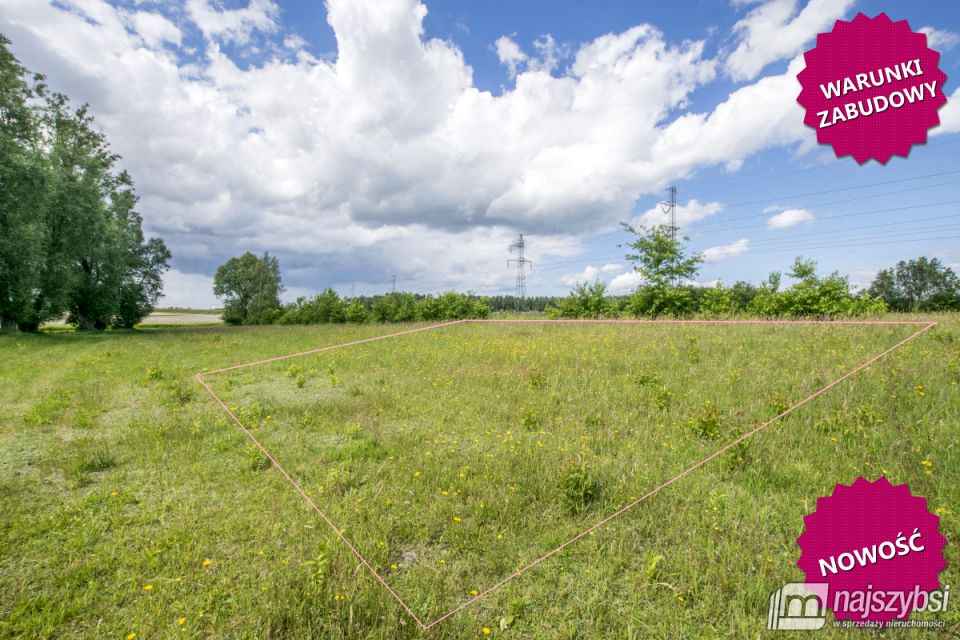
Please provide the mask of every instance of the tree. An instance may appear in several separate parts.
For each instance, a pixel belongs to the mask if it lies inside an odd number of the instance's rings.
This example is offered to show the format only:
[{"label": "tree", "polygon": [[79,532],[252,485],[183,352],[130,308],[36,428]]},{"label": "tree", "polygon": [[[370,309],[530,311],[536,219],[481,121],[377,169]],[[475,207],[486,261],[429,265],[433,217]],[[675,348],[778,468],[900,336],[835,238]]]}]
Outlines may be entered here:
[{"label": "tree", "polygon": [[141,217],[133,210],[137,200],[129,174],[114,171],[119,157],[111,153],[104,136],[97,131],[85,105],[73,111],[68,98],[59,93],[47,94],[40,75],[27,82],[27,73],[8,49],[9,41],[0,36],[0,263],[0,324],[6,329],[36,330],[42,322],[68,314],[68,320],[85,329],[135,325],[152,307],[163,290],[161,276],[171,256],[160,239],[144,240]]},{"label": "tree", "polygon": [[265,252],[260,258],[249,251],[240,256],[229,259],[217,269],[214,280],[214,294],[224,301],[223,320],[230,324],[268,324],[279,315],[280,303],[280,295],[284,290],[281,279],[278,259]]},{"label": "tree", "polygon": [[[636,228],[624,222],[623,227],[636,237],[627,245],[634,252],[626,254],[626,259],[634,264],[634,271],[641,274],[645,282],[632,297],[629,307],[633,315],[659,315],[664,314],[681,315],[691,311],[693,295],[686,283],[696,277],[703,259],[698,253],[688,257],[680,241],[674,237],[674,229],[667,225]],[[689,240],[684,236],[683,241]]]},{"label": "tree", "polygon": [[29,312],[35,291],[39,288],[39,273],[42,254],[43,228],[38,212],[43,210],[50,170],[45,162],[39,146],[40,141],[35,110],[28,105],[30,101],[43,95],[42,79],[38,76],[28,81],[28,73],[8,49],[9,41],[0,34],[0,330],[13,331]]},{"label": "tree", "polygon": [[931,259],[921,257],[915,260],[901,261],[893,268],[880,271],[868,290],[872,295],[882,298],[891,309],[899,311],[923,311],[960,309],[960,282],[952,269],[944,265],[936,258]]}]

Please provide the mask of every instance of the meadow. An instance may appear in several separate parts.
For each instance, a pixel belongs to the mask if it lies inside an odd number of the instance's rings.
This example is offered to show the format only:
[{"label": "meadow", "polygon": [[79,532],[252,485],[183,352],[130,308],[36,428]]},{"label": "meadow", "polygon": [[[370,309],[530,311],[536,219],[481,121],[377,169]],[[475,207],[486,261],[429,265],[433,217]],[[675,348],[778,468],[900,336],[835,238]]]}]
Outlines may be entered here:
[{"label": "meadow", "polygon": [[[939,325],[525,573],[424,632],[194,379],[194,373],[413,328],[377,325],[156,328],[96,334],[65,332],[0,337],[0,637],[19,638],[469,638],[751,638],[765,635],[767,597],[784,583],[802,580],[795,540],[819,497],[861,475],[908,483],[941,517],[941,532],[953,543],[960,532],[960,455],[956,446],[960,401],[960,321],[930,315]],[[211,375],[204,379],[422,621],[436,619],[918,329],[908,325],[500,324],[467,323]],[[948,543],[942,584],[954,583],[957,545]],[[943,616],[954,629],[960,620],[955,608]]]}]

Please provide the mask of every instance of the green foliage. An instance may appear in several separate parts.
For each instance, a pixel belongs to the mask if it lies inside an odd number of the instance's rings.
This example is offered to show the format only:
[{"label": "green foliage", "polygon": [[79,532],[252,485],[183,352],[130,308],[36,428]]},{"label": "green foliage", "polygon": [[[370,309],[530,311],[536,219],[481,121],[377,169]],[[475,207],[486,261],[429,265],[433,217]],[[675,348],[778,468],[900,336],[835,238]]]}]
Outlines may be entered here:
[{"label": "green foliage", "polygon": [[600,497],[601,489],[601,484],[584,465],[577,465],[567,470],[562,479],[561,487],[564,505],[571,513],[581,513]]},{"label": "green foliage", "polygon": [[660,225],[648,228],[637,228],[624,223],[624,229],[636,237],[626,245],[634,252],[626,254],[626,259],[634,264],[635,270],[642,275],[645,281],[652,287],[663,290],[674,288],[696,277],[703,259],[699,254],[687,257],[680,240],[674,238],[674,229],[666,225]]},{"label": "green foliage", "polygon": [[36,330],[42,322],[68,314],[68,321],[84,329],[101,329],[109,326],[132,327],[150,311],[162,293],[162,277],[171,255],[160,239],[144,239],[132,178],[115,167],[120,158],[111,152],[104,136],[98,132],[86,106],[73,110],[67,96],[47,93],[39,75],[27,82],[27,72],[9,51],[9,41],[0,35],[0,185],[0,323],[4,329]]},{"label": "green foliage", "polygon": [[915,260],[901,261],[894,267],[879,272],[868,290],[871,295],[881,299],[894,311],[931,311],[960,310],[960,281],[954,271],[936,258],[931,259],[921,257]]},{"label": "green foliage", "polygon": [[733,290],[724,286],[719,280],[715,287],[709,288],[704,291],[700,303],[700,312],[705,315],[711,317],[718,317],[727,316],[733,313],[737,308]]},{"label": "green foliage", "polygon": [[344,315],[346,321],[352,323],[363,323],[368,321],[369,315],[363,304],[354,301],[347,304]]},{"label": "green foliage", "polygon": [[616,316],[616,308],[606,297],[606,284],[598,280],[591,284],[585,282],[576,284],[570,294],[565,298],[560,299],[555,306],[547,307],[546,312],[550,318],[578,318],[595,319]]},{"label": "green foliage", "polygon": [[229,324],[268,324],[279,318],[280,309],[280,295],[284,289],[282,284],[278,259],[265,252],[260,258],[249,251],[240,256],[232,258],[218,268],[214,280],[214,293],[224,301],[223,320]]},{"label": "green foliage", "polygon": [[648,317],[668,316],[681,317],[693,313],[696,309],[696,300],[693,286],[659,286],[652,285],[641,287],[630,296],[626,309],[632,315],[637,317],[650,316]]},{"label": "green foliage", "polygon": [[718,408],[713,402],[708,402],[699,409],[694,417],[690,419],[688,423],[696,436],[701,439],[713,439],[717,438],[722,434],[723,428],[722,418]]},{"label": "green foliage", "polygon": [[473,295],[448,292],[438,296],[418,296],[412,293],[398,292],[375,298],[369,311],[359,299],[341,298],[333,289],[328,289],[309,300],[301,296],[293,303],[286,305],[276,321],[281,324],[363,323],[371,321],[387,323],[396,322],[455,320],[471,318],[485,318],[489,316],[490,310],[486,300]]},{"label": "green foliage", "polygon": [[623,228],[635,237],[627,245],[633,252],[626,255],[626,259],[634,264],[634,270],[642,275],[644,283],[630,298],[625,309],[634,316],[683,316],[695,311],[696,301],[693,288],[685,284],[696,277],[703,258],[699,255],[687,256],[682,244],[687,238],[678,239],[674,237],[675,229],[664,225],[636,228],[624,222]]},{"label": "green foliage", "polygon": [[395,292],[386,295],[373,303],[371,307],[371,316],[374,321],[383,323],[402,322],[407,322],[415,320],[417,316],[417,300],[413,293]]},{"label": "green foliage", "polygon": [[780,291],[781,274],[774,271],[756,292],[748,308],[749,312],[764,317],[813,317],[826,318],[877,314],[886,311],[886,305],[882,299],[874,298],[868,293],[859,296],[852,294],[848,279],[836,273],[823,277],[816,274],[816,262],[797,257],[788,274],[797,281],[787,289]]}]

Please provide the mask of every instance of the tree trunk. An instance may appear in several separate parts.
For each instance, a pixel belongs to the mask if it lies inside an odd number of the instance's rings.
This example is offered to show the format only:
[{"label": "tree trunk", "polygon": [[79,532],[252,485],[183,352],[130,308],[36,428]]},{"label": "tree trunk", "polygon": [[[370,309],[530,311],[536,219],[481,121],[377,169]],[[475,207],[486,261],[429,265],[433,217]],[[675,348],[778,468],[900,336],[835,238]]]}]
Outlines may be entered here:
[{"label": "tree trunk", "polygon": [[79,315],[77,319],[78,323],[78,329],[85,331],[91,331],[96,329],[96,323],[94,319],[88,317],[83,315]]},{"label": "tree trunk", "polygon": [[12,333],[17,331],[17,322],[9,318],[2,318],[0,321],[0,332],[7,333]]}]

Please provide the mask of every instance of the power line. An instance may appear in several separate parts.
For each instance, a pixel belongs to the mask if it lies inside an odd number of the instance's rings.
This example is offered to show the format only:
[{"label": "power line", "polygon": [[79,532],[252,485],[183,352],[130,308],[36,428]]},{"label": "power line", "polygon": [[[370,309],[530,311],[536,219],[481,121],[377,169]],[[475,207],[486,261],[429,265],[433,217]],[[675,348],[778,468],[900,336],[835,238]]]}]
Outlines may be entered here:
[{"label": "power line", "polygon": [[[736,187],[745,182],[755,183],[761,181],[808,173],[829,168],[836,169],[835,163],[830,162],[818,165],[784,172],[780,171],[766,170],[734,175],[728,178],[706,181],[696,181],[696,185],[684,189],[688,194],[691,190],[694,195],[706,192],[709,187],[709,192]],[[938,151],[948,150],[939,148],[956,142],[955,138],[949,137],[936,142],[928,142],[925,146],[929,148],[934,148]],[[683,178],[689,182],[695,178]]]},{"label": "power line", "polygon": [[[851,217],[908,210],[960,203],[959,199],[936,202],[894,207],[842,214],[837,214],[822,218],[817,218],[818,221],[829,221]],[[727,227],[719,231],[727,231],[747,229],[764,228],[768,226],[765,222],[760,224],[743,225],[736,227]],[[745,216],[736,219],[746,219]]]},{"label": "power line", "polygon": [[[908,188],[863,195],[846,199],[794,205],[787,208],[819,207],[837,204],[841,204],[885,196],[930,189],[957,184],[960,180],[951,180],[945,182]],[[768,199],[724,205],[725,209],[751,205],[768,203],[800,196],[782,196]],[[771,212],[767,211],[755,214],[737,216],[732,220],[740,220],[775,215]],[[703,221],[700,225],[710,225],[721,224],[731,219],[724,220],[720,219]],[[829,192],[819,192],[806,195],[821,195]],[[877,183],[869,187],[879,186],[885,183]],[[868,188],[864,186],[858,188]]]},{"label": "power line", "polygon": [[960,235],[951,236],[933,235],[935,236],[911,238],[899,238],[895,240],[850,244],[852,243],[846,243],[827,245],[804,246],[789,248],[761,249],[754,252],[757,253],[784,252],[789,251],[805,251],[823,249],[846,248],[856,248],[864,246],[872,246],[894,244],[901,244],[911,242],[931,241],[955,239],[960,238]]},{"label": "power line", "polygon": [[[960,203],[960,199],[955,199],[935,202],[868,210],[834,215],[827,218],[818,218],[818,221],[826,222],[854,217],[899,211],[906,211]],[[539,269],[541,273],[559,270],[599,261],[624,258],[623,252],[615,254],[610,254],[551,264],[549,267]],[[891,223],[883,223],[874,227],[905,224],[957,217],[957,213],[943,216],[938,216]],[[763,223],[758,225],[743,225],[710,232],[715,233],[737,230],[763,228],[767,225]],[[790,240],[799,236],[791,236],[791,238],[785,238],[763,239],[750,242],[756,244],[769,241]],[[844,229],[830,231],[818,232],[825,234],[842,233]]]},{"label": "power line", "polygon": [[529,264],[532,271],[533,266],[533,262],[527,259],[524,254],[526,243],[523,234],[520,234],[518,239],[509,247],[509,255],[517,253],[517,258],[508,258],[507,263],[509,269],[510,263],[516,263],[517,267],[516,284],[517,311],[521,310],[521,301],[525,299],[526,295],[526,268]]},{"label": "power line", "polygon": [[[899,230],[873,231],[878,228],[908,225],[928,221],[960,218],[960,213],[943,216],[938,216],[907,221],[873,225],[868,230],[861,227],[853,227],[828,231],[815,232],[791,235],[790,237],[776,238],[764,238],[750,241],[751,246],[762,244],[788,244],[799,238],[808,238],[814,236],[844,236],[851,234],[867,237],[879,234],[901,233],[905,232]],[[918,227],[906,230],[907,233],[928,230],[940,229],[953,227],[960,223],[953,224],[942,224]]]},{"label": "power line", "polygon": [[[840,243],[836,246],[847,246],[851,243],[897,237],[904,238],[904,234],[916,234],[921,233],[926,234],[956,229],[960,223],[947,225],[934,225],[905,230],[889,230],[873,232],[860,230],[854,230],[845,234],[832,234],[836,237],[828,238],[812,238],[797,243],[781,239],[771,239],[765,242],[761,241],[750,242],[750,250],[755,252],[780,250],[789,251],[801,250],[813,243],[815,247],[820,243]],[[703,247],[692,251],[703,252],[711,247]]]},{"label": "power line", "polygon": [[659,203],[662,211],[669,216],[669,229],[671,238],[675,243],[677,230],[676,212],[677,208],[677,190],[676,186],[669,186],[667,189],[668,197],[668,201]]}]

